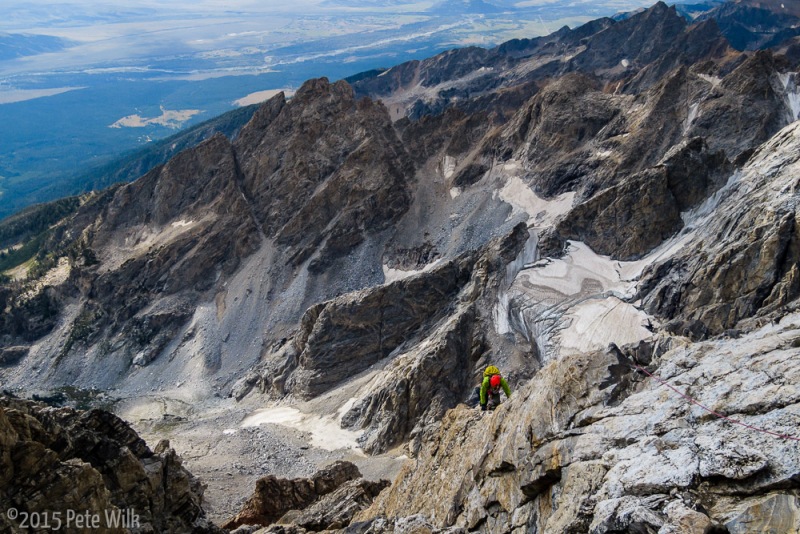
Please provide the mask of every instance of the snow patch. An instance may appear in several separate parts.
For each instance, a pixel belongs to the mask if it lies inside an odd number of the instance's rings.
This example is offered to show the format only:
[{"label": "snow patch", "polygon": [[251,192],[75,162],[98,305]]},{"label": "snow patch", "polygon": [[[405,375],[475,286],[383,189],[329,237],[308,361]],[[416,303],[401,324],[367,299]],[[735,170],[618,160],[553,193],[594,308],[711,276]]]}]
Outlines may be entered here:
[{"label": "snow patch", "polygon": [[528,287],[540,287],[557,292],[567,297],[579,295],[586,292],[588,288],[593,288],[593,294],[612,293],[621,298],[633,296],[635,281],[622,278],[623,264],[631,264],[639,262],[622,262],[597,254],[587,245],[581,242],[569,241],[566,255],[559,259],[547,259],[520,273],[519,278]]},{"label": "snow patch", "polygon": [[512,211],[510,218],[523,213],[529,217],[529,223],[538,226],[547,226],[552,224],[557,217],[566,213],[571,209],[575,196],[575,192],[565,193],[551,200],[543,199],[534,193],[532,189],[518,176],[510,176],[502,189],[495,193],[503,201],[511,205]]},{"label": "snow patch", "polygon": [[627,68],[630,66],[630,61],[627,59],[622,59],[620,63],[621,63],[622,67]]},{"label": "snow patch", "polygon": [[451,187],[449,191],[452,200],[458,197],[461,193],[461,189],[458,187]]},{"label": "snow patch", "polygon": [[172,227],[177,228],[182,227],[186,227],[191,225],[194,224],[194,221],[188,221],[181,219],[183,220],[176,221],[171,224]]},{"label": "snow patch", "polygon": [[778,75],[784,89],[785,101],[791,115],[791,122],[797,121],[800,116],[800,89],[798,89],[798,73],[786,73]]},{"label": "snow patch", "polygon": [[569,241],[566,254],[560,259],[547,258],[527,266],[518,273],[510,290],[501,296],[504,300],[497,306],[506,309],[507,322],[503,324],[509,331],[514,330],[536,344],[544,361],[573,352],[604,348],[611,342],[621,345],[645,339],[652,334],[647,327],[653,319],[633,304],[625,302],[635,295],[637,282],[643,270],[649,265],[678,251],[690,237],[689,233],[671,239],[639,261],[622,262],[597,254],[586,243]]},{"label": "snow patch", "polygon": [[572,307],[565,317],[569,325],[559,333],[561,357],[573,353],[605,349],[611,342],[621,346],[649,338],[652,334],[648,327],[650,323],[649,317],[646,313],[615,297],[586,301]]},{"label": "snow patch", "polygon": [[389,283],[404,279],[421,273],[428,272],[442,262],[443,260],[440,258],[426,265],[422,269],[416,270],[410,270],[394,269],[389,267],[385,264],[382,266],[384,275],[384,283]]},{"label": "snow patch", "polygon": [[454,173],[457,165],[456,159],[449,155],[445,155],[442,162],[442,169],[443,175],[445,179],[449,179]]},{"label": "snow patch", "polygon": [[698,74],[699,77],[712,85],[712,87],[716,87],[721,81],[721,78],[719,77],[706,74]]},{"label": "snow patch", "polygon": [[223,431],[223,435],[232,435],[236,433],[238,431],[235,429],[226,429],[224,430]]},{"label": "snow patch", "polygon": [[330,451],[341,449],[352,449],[360,451],[357,440],[361,433],[347,430],[340,427],[336,420],[330,417],[302,413],[300,410],[290,407],[275,407],[257,410],[245,418],[240,425],[242,428],[253,427],[265,424],[273,424],[294,429],[311,434],[310,445]]}]

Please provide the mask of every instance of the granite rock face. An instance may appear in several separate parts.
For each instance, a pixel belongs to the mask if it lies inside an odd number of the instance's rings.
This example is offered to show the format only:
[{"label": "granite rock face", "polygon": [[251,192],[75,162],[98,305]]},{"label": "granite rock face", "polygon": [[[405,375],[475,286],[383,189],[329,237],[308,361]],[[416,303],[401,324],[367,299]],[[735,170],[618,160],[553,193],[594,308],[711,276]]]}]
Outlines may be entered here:
[{"label": "granite rock face", "polygon": [[[646,306],[655,313],[667,317],[679,317],[684,321],[699,321],[708,332],[717,334],[736,327],[740,321],[758,316],[765,317],[798,297],[797,271],[798,265],[797,217],[796,212],[798,159],[794,149],[800,141],[798,128],[796,123],[783,130],[753,156],[750,162],[720,194],[715,207],[716,216],[696,220],[697,230],[685,244],[683,250],[665,262],[657,264],[645,274],[641,290]],[[701,223],[708,220],[708,226]]]},{"label": "granite rock face", "polygon": [[[203,488],[200,481],[182,467],[182,461],[167,444],[153,452],[124,421],[107,412],[96,410],[82,412],[66,408],[54,409],[42,404],[3,397],[0,401],[0,491],[3,503],[29,515],[59,513],[65,525],[69,511],[99,516],[103,528],[110,532],[129,532],[106,519],[115,515],[137,520],[138,524],[128,523],[138,532],[183,532],[214,533],[222,531],[206,519],[202,506]],[[15,532],[19,526],[4,512],[0,519],[0,527]]]},{"label": "granite rock face", "polygon": [[380,363],[382,368],[380,375],[341,418],[343,426],[363,430],[362,447],[369,452],[382,452],[435,425],[447,409],[452,408],[471,391],[475,377],[474,369],[489,345],[485,332],[491,328],[493,302],[506,278],[508,268],[523,252],[530,235],[523,225],[518,225],[508,236],[492,241],[482,250],[466,254],[427,272],[372,289],[348,294],[310,309],[294,337],[267,357],[250,381],[251,386],[259,385],[260,390],[275,395],[293,394],[307,398],[315,397]]},{"label": "granite rock face", "polygon": [[[685,343],[664,353],[650,365],[651,372],[680,391],[689,393],[700,403],[735,420],[775,434],[770,434],[717,418],[639,371],[627,360],[629,386],[624,388],[619,405],[609,402],[621,383],[611,370],[621,362],[614,351],[578,355],[548,364],[508,403],[490,416],[462,407],[447,412],[440,429],[387,492],[355,519],[375,526],[373,532],[391,532],[397,517],[423,516],[435,528],[456,527],[475,532],[702,532],[711,525],[723,525],[731,532],[776,532],[796,528],[797,485],[793,478],[798,468],[795,442],[775,436],[794,432],[798,395],[791,378],[799,369],[791,340],[798,334],[796,313],[775,326],[766,327],[734,343],[723,340],[699,344]],[[781,508],[781,513],[755,511],[761,506]],[[774,371],[782,377],[778,381],[766,377]],[[722,376],[716,371],[722,365],[728,370]],[[429,482],[435,472],[436,484]]]}]

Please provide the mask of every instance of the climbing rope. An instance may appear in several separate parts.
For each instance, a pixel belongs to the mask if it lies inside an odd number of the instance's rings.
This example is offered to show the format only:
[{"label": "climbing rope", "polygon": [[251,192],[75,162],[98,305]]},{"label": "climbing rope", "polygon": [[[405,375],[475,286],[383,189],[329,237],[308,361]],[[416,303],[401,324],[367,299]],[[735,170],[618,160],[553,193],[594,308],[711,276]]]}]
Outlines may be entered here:
[{"label": "climbing rope", "polygon": [[696,405],[706,411],[719,418],[755,431],[770,435],[778,438],[796,441],[800,441],[800,438],[763,429],[726,416],[702,404],[698,401],[674,387],[659,377],[655,376],[644,368],[635,363],[634,367],[643,372],[659,383],[667,387],[681,396],[691,403]]}]

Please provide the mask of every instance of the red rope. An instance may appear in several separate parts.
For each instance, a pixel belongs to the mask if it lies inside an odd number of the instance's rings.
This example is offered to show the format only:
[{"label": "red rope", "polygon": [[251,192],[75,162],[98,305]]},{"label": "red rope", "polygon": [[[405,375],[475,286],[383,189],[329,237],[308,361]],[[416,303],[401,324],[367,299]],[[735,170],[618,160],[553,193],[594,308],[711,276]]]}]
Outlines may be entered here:
[{"label": "red rope", "polygon": [[634,366],[661,384],[667,387],[687,400],[691,403],[696,405],[717,417],[752,430],[771,435],[778,438],[786,439],[800,442],[800,438],[784,434],[774,432],[747,424],[741,421],[728,417],[709,408],[699,402],[695,399],[680,391],[662,379],[653,375],[644,368],[634,363]]}]

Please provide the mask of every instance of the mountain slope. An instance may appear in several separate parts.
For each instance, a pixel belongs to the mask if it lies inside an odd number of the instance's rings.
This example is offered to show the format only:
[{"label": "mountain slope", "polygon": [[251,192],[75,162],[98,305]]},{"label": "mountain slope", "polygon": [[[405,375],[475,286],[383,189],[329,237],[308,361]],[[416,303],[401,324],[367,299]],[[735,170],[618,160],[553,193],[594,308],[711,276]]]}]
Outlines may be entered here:
[{"label": "mountain slope", "polygon": [[[739,323],[744,332],[696,344],[681,336],[653,334],[638,344],[569,350],[564,342],[560,356],[550,361],[499,410],[490,417],[462,407],[448,412],[441,425],[390,489],[359,517],[363,522],[351,532],[392,531],[406,518],[439,528],[453,525],[480,532],[700,532],[714,524],[723,524],[729,532],[790,531],[797,523],[795,474],[798,468],[794,440],[797,416],[800,393],[791,377],[800,372],[796,343],[800,328],[793,274],[788,274],[769,300],[781,313]],[[674,237],[664,252],[648,258],[641,285],[647,287],[655,271],[665,268],[676,270],[656,277],[664,288],[684,268],[677,266],[688,258],[710,269],[754,249],[764,263],[787,255],[767,249],[776,239],[761,237],[761,227],[747,224],[748,217],[769,216],[796,205],[800,123],[793,123],[764,145],[718,199],[698,212],[693,227]],[[721,291],[742,294],[735,283],[719,282],[720,274],[703,273],[694,279],[707,281],[697,292]],[[537,267],[518,291],[533,291]],[[772,280],[772,274],[751,270],[750,280]],[[702,314],[706,303],[694,301],[686,306]],[[759,513],[763,506],[775,507],[775,513]],[[731,224],[742,224],[748,232],[737,232]],[[692,396],[698,404],[687,403],[683,393]],[[782,304],[794,300],[789,312]],[[616,317],[605,318],[607,328]],[[738,301],[748,303],[747,293]]]},{"label": "mountain slope", "polygon": [[[750,513],[767,529],[780,527],[758,507],[775,505],[794,518],[796,458],[785,441],[764,453],[774,435],[742,436],[707,411],[670,396],[634,362],[717,412],[777,434],[789,433],[795,407],[797,268],[796,216],[797,66],[790,48],[741,53],[729,46],[714,19],[689,25],[674,9],[661,3],[621,20],[604,19],[537,39],[510,42],[491,50],[465,48],[360,77],[352,84],[311,79],[288,101],[280,94],[262,105],[233,141],[219,134],[183,152],[139,179],[82,199],[78,209],[49,228],[33,277],[3,286],[2,383],[22,391],[72,386],[110,390],[129,404],[154,395],[202,409],[265,406],[259,417],[291,409],[348,433],[367,453],[413,456],[399,478],[349,529],[355,532],[392,532],[412,525],[494,532],[674,532],[721,523],[741,532]],[[486,417],[465,408],[484,367],[497,364],[513,386],[512,401]],[[733,446],[714,440],[722,432]]]},{"label": "mountain slope", "polygon": [[761,1],[742,0],[735,2],[728,2],[701,16],[700,18],[714,18],[733,47],[739,50],[755,50],[761,48],[774,47],[791,38],[797,36],[800,31],[797,27],[800,16],[800,10],[793,2]]}]

